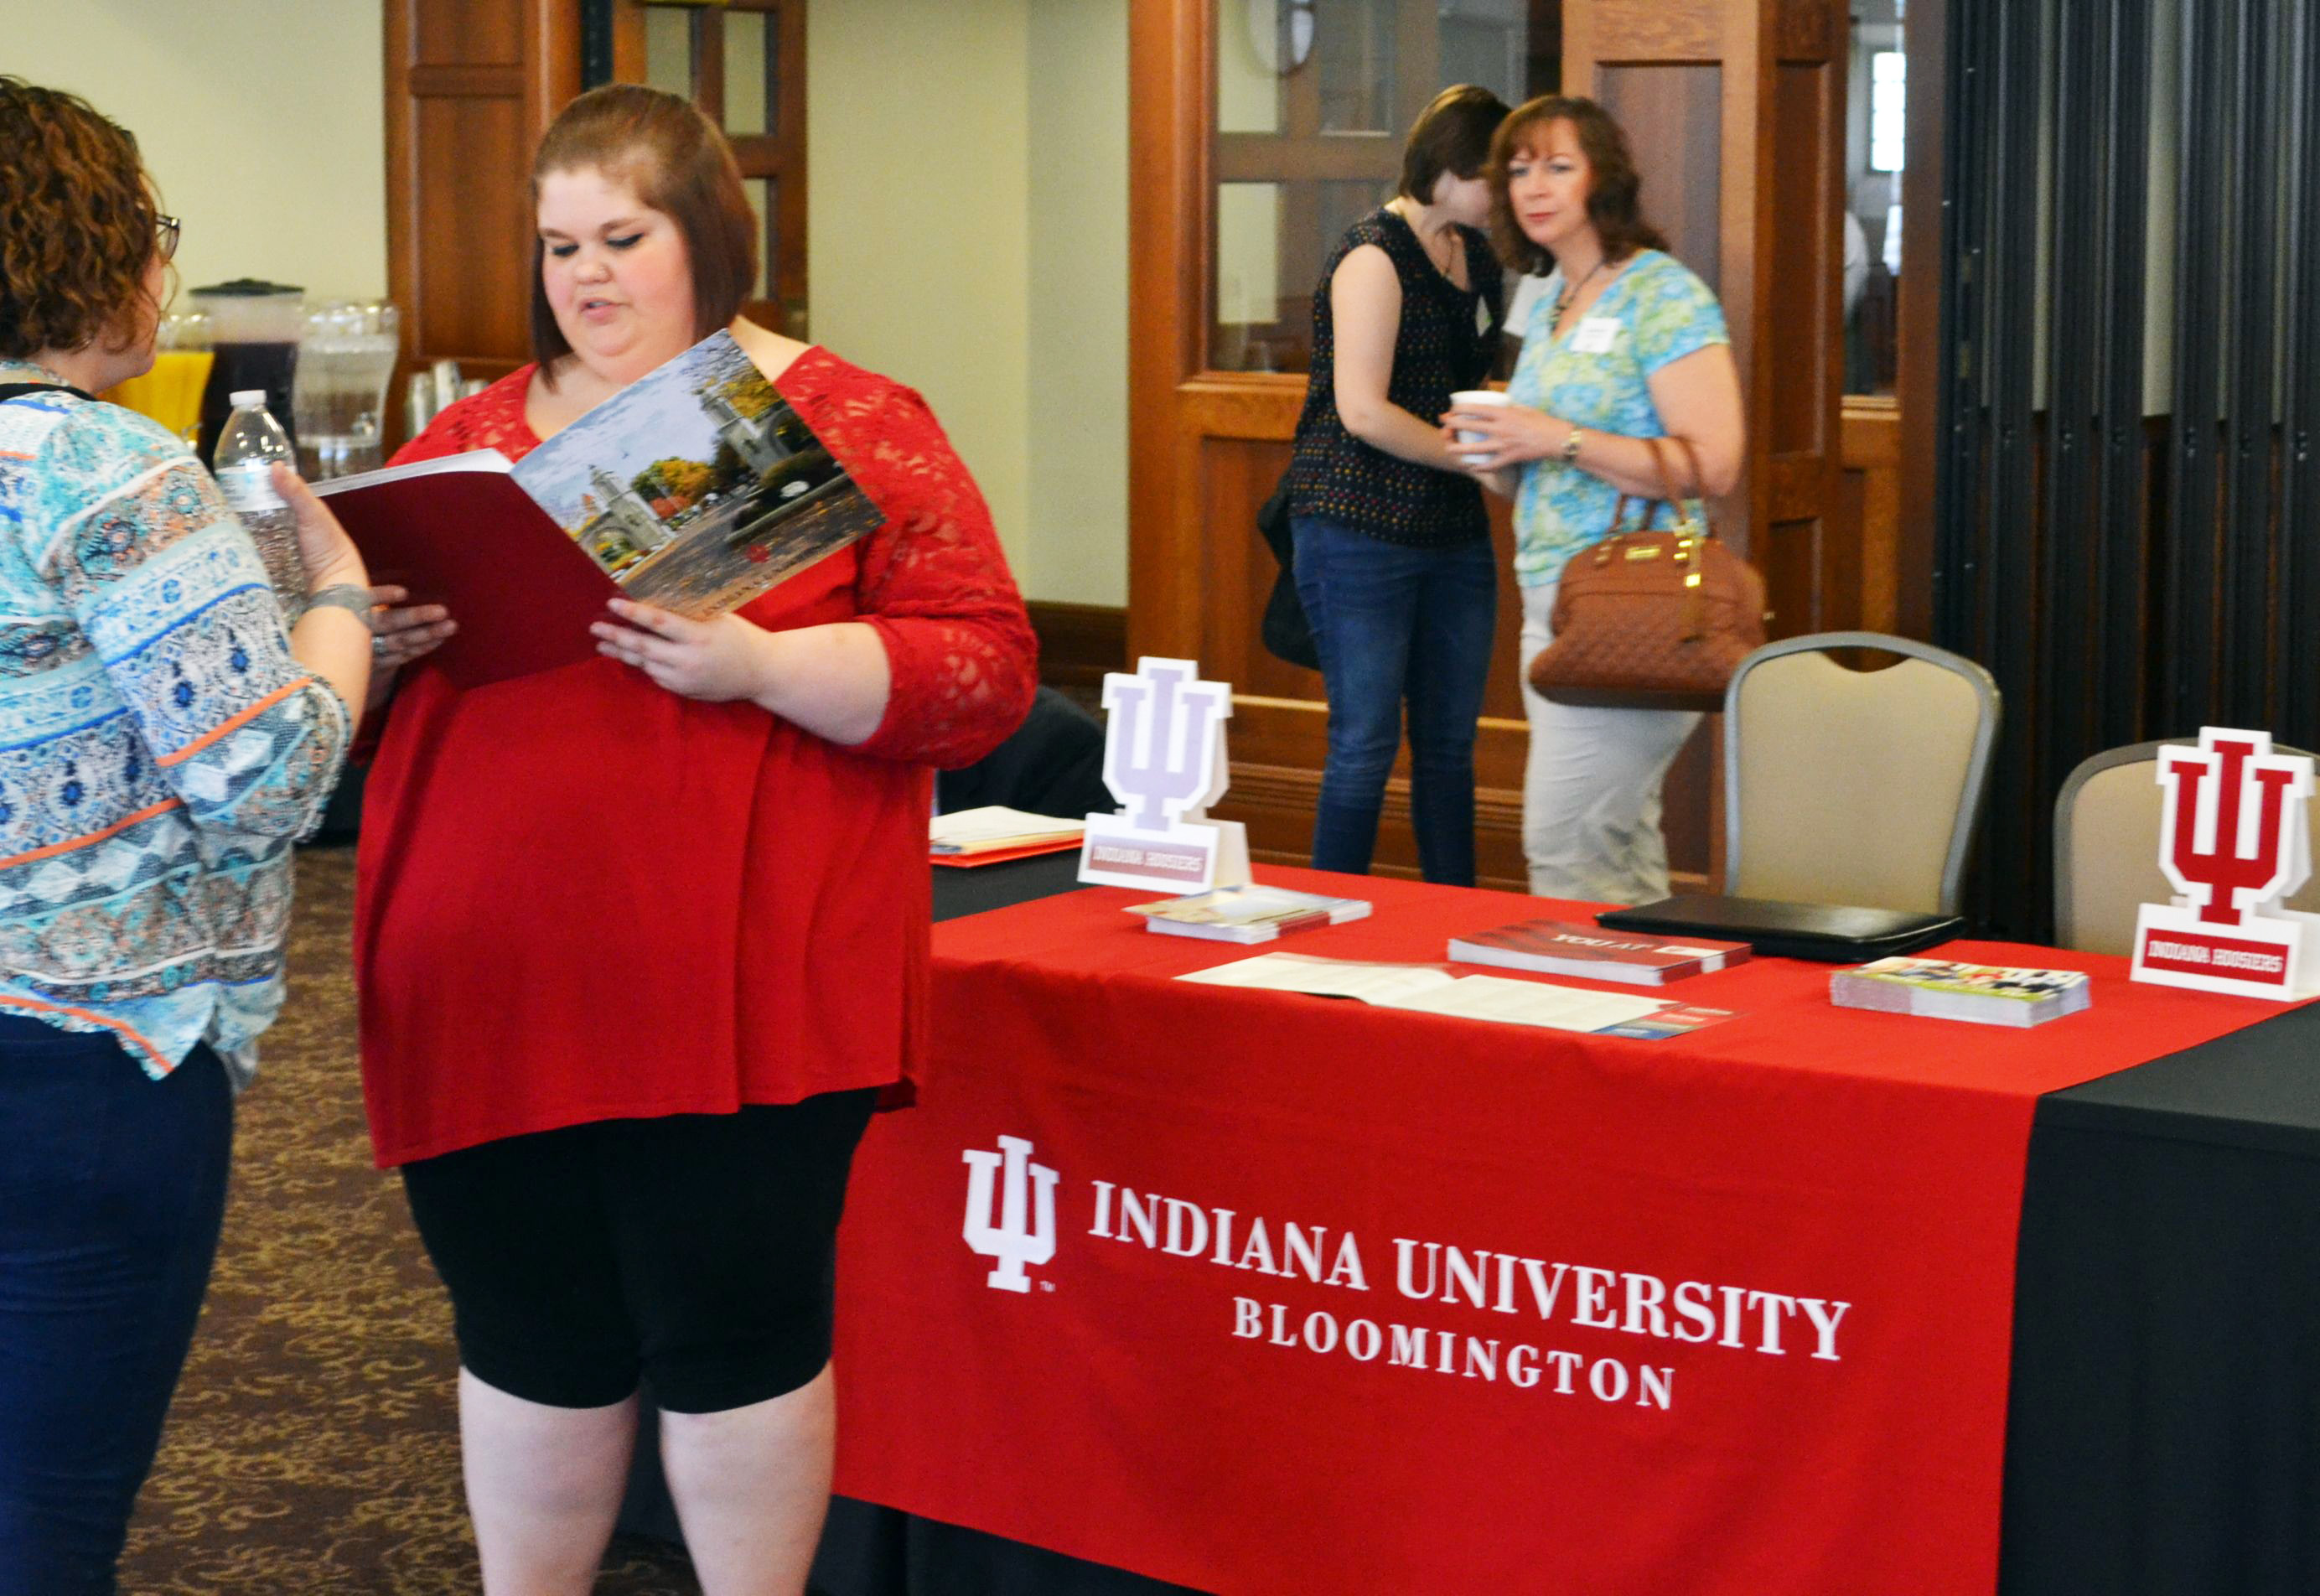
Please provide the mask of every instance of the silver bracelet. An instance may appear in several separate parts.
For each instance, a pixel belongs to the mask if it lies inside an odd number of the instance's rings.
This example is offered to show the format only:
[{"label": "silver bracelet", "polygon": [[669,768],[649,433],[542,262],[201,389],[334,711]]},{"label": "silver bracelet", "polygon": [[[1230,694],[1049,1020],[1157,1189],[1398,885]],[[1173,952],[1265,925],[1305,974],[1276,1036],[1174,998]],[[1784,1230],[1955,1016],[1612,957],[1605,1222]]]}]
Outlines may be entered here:
[{"label": "silver bracelet", "polygon": [[369,588],[350,584],[332,584],[307,596],[305,603],[305,612],[323,607],[340,607],[354,614],[367,626],[375,603]]}]

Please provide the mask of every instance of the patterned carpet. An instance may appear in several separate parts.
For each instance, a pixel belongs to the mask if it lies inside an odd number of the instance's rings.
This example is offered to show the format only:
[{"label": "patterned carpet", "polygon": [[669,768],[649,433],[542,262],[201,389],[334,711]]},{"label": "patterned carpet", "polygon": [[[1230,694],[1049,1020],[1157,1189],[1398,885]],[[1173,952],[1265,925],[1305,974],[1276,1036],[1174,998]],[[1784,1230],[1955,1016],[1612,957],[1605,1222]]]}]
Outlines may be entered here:
[{"label": "patterned carpet", "polygon": [[[361,1106],[349,954],[353,867],[351,849],[309,849],[301,856],[285,1015],[266,1038],[260,1079],[240,1104],[232,1191],[218,1265],[156,1466],[131,1532],[120,1587],[130,1596],[472,1594],[480,1584],[460,1490],[449,1310],[412,1229],[398,1181],[372,1168]],[[596,1587],[601,1596],[698,1596],[682,1552],[652,1541],[616,1541]]]}]

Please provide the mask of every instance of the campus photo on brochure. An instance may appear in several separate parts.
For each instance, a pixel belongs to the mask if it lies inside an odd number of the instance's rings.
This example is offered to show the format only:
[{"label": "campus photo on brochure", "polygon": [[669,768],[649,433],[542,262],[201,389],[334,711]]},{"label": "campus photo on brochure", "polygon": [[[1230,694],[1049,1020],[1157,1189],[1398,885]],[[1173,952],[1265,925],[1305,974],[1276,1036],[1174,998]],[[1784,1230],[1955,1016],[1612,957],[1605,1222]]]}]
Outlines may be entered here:
[{"label": "campus photo on brochure", "polygon": [[720,331],[562,431],[516,465],[516,480],[632,598],[696,618],[717,614],[747,602],[787,576],[880,525],[883,515],[727,331]]}]

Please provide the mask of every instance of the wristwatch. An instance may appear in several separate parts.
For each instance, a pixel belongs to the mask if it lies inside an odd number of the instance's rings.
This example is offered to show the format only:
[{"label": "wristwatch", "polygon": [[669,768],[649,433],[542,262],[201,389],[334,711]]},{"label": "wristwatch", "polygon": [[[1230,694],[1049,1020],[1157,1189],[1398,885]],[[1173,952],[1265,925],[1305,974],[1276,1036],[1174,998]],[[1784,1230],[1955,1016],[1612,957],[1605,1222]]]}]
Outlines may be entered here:
[{"label": "wristwatch", "polygon": [[1582,429],[1573,426],[1560,449],[1560,458],[1565,465],[1575,464],[1584,434]]}]

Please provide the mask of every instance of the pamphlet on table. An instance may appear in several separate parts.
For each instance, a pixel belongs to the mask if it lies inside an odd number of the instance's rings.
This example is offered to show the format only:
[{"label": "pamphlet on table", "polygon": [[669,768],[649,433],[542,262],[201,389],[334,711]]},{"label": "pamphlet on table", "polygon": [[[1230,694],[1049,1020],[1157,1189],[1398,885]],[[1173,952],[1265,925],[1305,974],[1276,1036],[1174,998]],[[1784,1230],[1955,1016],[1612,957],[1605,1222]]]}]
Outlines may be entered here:
[{"label": "pamphlet on table", "polygon": [[589,411],[516,463],[491,449],[329,481],[316,486],[361,549],[374,581],[409,588],[413,604],[444,603],[459,629],[430,659],[466,688],[595,657],[590,622],[606,618],[606,601],[622,595],[698,619],[732,611],[883,523],[878,510],[726,331],[720,331]]},{"label": "pamphlet on table", "polygon": [[1445,966],[1340,960],[1272,952],[1176,977],[1186,982],[1354,998],[1376,1006],[1572,1031],[1654,1038],[1683,1034],[1731,1017],[1727,1011],[1684,1007],[1662,1000],[1488,975],[1456,975]]},{"label": "pamphlet on table", "polygon": [[988,805],[932,816],[929,828],[930,860],[938,865],[978,866],[1079,847],[1084,821],[1035,814],[1004,806]]},{"label": "pamphlet on table", "polygon": [[2090,983],[2085,973],[2044,968],[1994,966],[1915,957],[1890,957],[1831,975],[1831,999],[1834,1004],[1896,1013],[2019,1027],[2039,1024],[2085,1010],[2090,1004]]},{"label": "pamphlet on table", "polygon": [[1127,911],[1145,917],[1148,931],[1243,943],[1270,940],[1288,931],[1354,920],[1368,916],[1373,907],[1368,901],[1305,893],[1273,886],[1246,885],[1128,906]]},{"label": "pamphlet on table", "polygon": [[1548,920],[1519,921],[1451,939],[1447,949],[1449,959],[1540,973],[1638,984],[1660,984],[1735,965],[1750,957],[1748,944],[1693,939],[1672,940],[1663,937]]}]

